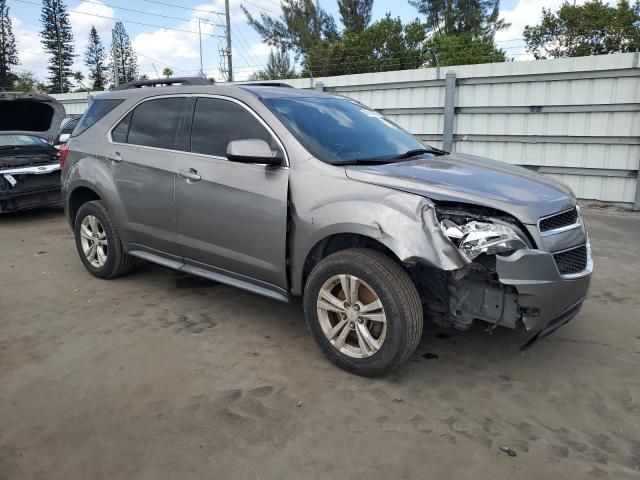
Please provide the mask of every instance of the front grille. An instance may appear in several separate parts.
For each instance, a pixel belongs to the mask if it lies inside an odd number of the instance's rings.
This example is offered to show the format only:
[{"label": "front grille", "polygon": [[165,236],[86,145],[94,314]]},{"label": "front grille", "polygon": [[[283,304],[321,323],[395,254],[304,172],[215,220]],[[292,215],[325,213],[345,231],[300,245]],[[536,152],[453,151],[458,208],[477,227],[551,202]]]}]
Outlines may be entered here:
[{"label": "front grille", "polygon": [[558,253],[553,255],[557,266],[560,273],[564,275],[578,273],[584,271],[587,266],[587,249],[585,245],[573,249]]},{"label": "front grille", "polygon": [[574,209],[549,217],[545,218],[540,221],[540,231],[543,232],[549,231],[572,225],[578,222],[578,214],[576,208],[572,208]]}]

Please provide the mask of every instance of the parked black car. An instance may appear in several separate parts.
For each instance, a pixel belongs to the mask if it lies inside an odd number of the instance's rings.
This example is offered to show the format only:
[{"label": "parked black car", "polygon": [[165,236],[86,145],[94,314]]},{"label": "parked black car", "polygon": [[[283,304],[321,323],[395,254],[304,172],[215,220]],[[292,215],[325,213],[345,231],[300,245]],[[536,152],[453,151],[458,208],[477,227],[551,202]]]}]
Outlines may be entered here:
[{"label": "parked black car", "polygon": [[58,101],[47,95],[31,93],[11,92],[0,92],[0,213],[60,203],[60,164],[58,150],[49,143],[57,132],[65,115],[64,108]]},{"label": "parked black car", "polygon": [[79,122],[81,116],[76,116],[78,117],[71,118],[64,121],[53,142],[53,146],[59,149],[61,145],[65,144],[69,139],[71,134]]}]

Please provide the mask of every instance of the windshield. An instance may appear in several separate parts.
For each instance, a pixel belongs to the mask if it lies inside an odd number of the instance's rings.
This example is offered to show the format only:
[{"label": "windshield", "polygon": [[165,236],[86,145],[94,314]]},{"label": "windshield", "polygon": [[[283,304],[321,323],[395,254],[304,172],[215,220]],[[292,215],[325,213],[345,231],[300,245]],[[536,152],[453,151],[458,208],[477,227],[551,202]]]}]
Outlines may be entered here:
[{"label": "windshield", "polygon": [[0,134],[0,146],[40,146],[47,145],[47,142],[43,138],[36,136],[20,134]]},{"label": "windshield", "polygon": [[265,105],[278,116],[286,126],[311,153],[319,159],[328,163],[339,164],[366,159],[382,159],[399,155],[411,150],[425,149],[424,145],[403,129],[388,120],[377,112],[348,99],[336,98],[274,98],[264,100]]}]

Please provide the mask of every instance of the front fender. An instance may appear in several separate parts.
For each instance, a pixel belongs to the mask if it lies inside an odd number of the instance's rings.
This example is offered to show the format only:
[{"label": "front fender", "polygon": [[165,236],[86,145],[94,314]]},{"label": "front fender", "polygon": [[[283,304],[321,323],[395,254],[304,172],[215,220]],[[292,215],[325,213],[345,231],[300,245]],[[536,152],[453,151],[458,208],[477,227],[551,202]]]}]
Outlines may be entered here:
[{"label": "front fender", "polygon": [[416,195],[378,187],[369,186],[356,196],[339,197],[327,202],[315,205],[307,211],[301,212],[293,209],[293,235],[291,263],[292,291],[299,293],[302,289],[304,264],[309,254],[317,243],[330,236],[337,234],[358,234],[374,239],[387,247],[404,263],[411,264],[418,263],[446,270],[455,270],[463,267],[465,263],[456,248],[442,232],[436,218],[434,205],[426,199]]}]

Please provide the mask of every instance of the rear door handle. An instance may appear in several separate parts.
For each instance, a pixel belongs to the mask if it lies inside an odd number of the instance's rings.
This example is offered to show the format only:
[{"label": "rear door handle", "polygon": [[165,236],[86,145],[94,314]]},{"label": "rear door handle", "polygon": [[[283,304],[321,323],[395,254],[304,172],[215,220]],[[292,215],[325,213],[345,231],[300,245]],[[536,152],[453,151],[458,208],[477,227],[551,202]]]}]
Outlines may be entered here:
[{"label": "rear door handle", "polygon": [[183,178],[189,183],[196,182],[201,180],[201,177],[195,169],[191,168],[191,169],[184,171],[186,170],[181,170],[179,171],[179,175]]},{"label": "rear door handle", "polygon": [[113,163],[119,163],[123,161],[123,159],[119,152],[115,152],[115,153],[107,155],[107,159],[111,161]]}]

